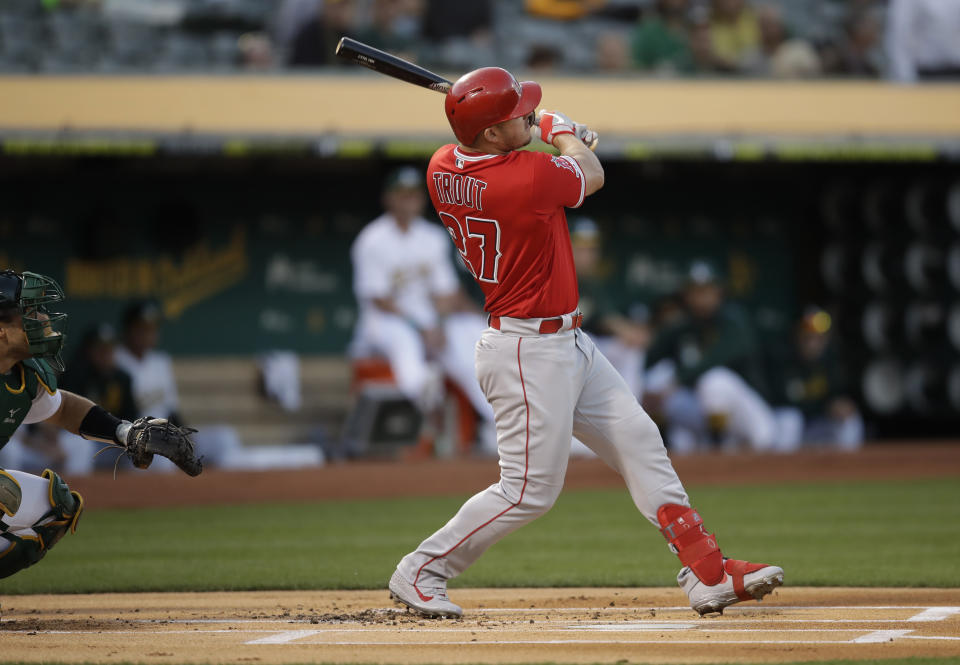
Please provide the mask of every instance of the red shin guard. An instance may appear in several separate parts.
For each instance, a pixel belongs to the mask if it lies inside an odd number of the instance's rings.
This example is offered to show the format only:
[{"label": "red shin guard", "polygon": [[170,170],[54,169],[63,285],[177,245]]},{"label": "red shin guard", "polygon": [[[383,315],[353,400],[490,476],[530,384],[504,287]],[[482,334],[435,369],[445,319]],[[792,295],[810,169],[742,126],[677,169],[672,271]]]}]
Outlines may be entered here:
[{"label": "red shin guard", "polygon": [[712,585],[722,582],[724,575],[722,554],[713,535],[706,532],[702,525],[702,520],[697,512],[692,508],[675,504],[665,504],[658,509],[657,515],[662,533],[678,556],[682,564],[690,567],[703,584]]}]

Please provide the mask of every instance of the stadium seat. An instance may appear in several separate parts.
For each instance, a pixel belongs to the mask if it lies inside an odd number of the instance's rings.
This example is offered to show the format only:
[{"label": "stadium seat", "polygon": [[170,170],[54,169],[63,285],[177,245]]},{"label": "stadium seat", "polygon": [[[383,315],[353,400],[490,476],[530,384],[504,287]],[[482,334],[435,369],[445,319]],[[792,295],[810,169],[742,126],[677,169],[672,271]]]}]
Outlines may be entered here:
[{"label": "stadium seat", "polygon": [[[476,437],[477,416],[467,397],[455,383],[446,378],[444,382],[445,398],[442,410],[438,436],[421,436],[414,442],[416,446],[407,456],[417,457],[459,455],[469,454]],[[382,357],[366,357],[352,360],[352,376],[351,389],[356,401],[354,410],[363,403],[377,400],[395,405],[397,399],[409,402],[399,393],[389,363]],[[351,430],[351,416],[356,417],[355,413],[348,416],[345,432]],[[375,417],[376,413],[370,412],[367,417]]]}]

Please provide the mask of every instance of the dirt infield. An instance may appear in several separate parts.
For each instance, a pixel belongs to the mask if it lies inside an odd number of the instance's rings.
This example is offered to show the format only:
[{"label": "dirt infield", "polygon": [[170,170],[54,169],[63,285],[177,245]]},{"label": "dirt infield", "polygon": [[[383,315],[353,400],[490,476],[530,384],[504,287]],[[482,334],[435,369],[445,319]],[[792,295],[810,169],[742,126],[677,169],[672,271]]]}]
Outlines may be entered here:
[{"label": "dirt infield", "polygon": [[126,594],[21,596],[4,599],[0,635],[3,660],[32,662],[256,663],[266,665],[285,663],[562,663],[780,662],[836,658],[853,659],[918,656],[960,657],[960,590],[782,588],[762,604],[748,603],[728,609],[723,617],[702,620],[686,606],[680,589],[570,589],[454,590],[454,597],[468,612],[462,620],[425,620],[391,606],[384,591]]},{"label": "dirt infield", "polygon": [[[119,507],[180,506],[216,503],[223,504],[272,501],[308,501],[312,500],[465,494],[478,491],[498,479],[497,461],[487,458],[408,463],[382,462],[341,463],[315,469],[272,472],[240,472],[206,471],[196,479],[181,474],[125,473],[114,480],[109,472],[66,479],[84,495],[88,509]],[[906,443],[868,446],[856,454],[810,451],[793,455],[731,455],[715,454],[676,458],[673,463],[686,486],[800,482],[839,482],[862,479],[900,479],[960,476],[960,442],[933,444]],[[622,487],[621,477],[597,459],[573,459],[564,482],[567,489]]]}]

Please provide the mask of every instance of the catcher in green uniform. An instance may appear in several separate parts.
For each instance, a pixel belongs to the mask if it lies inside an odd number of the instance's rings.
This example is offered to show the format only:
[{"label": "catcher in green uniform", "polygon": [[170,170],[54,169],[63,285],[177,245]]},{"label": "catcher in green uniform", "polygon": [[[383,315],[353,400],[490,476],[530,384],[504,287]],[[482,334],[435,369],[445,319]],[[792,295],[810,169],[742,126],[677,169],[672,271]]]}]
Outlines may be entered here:
[{"label": "catcher in green uniform", "polygon": [[[62,355],[66,314],[52,312],[47,308],[63,299],[63,291],[53,279],[36,273],[1,270],[0,275],[0,449],[4,446],[20,424],[46,421],[90,440],[103,442],[123,450],[138,468],[148,468],[155,453],[167,457],[189,475],[196,476],[203,470],[189,436],[194,430],[176,427],[162,419],[142,418],[133,423],[121,420],[84,397],[57,388],[56,371],[63,371]],[[12,470],[0,469],[0,578],[7,577],[39,561],[67,531],[74,532],[83,509],[83,500],[79,493],[70,489],[58,474],[48,468],[39,476]]]}]

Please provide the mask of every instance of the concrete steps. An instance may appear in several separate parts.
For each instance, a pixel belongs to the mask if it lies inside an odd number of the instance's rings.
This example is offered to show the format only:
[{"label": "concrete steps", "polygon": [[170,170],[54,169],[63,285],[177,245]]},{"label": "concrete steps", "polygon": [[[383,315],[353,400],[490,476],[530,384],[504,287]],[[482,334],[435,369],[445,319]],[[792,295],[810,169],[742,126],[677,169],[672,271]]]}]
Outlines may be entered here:
[{"label": "concrete steps", "polygon": [[245,445],[316,442],[318,428],[332,437],[337,437],[351,403],[349,362],[341,356],[304,356],[300,358],[300,371],[302,406],[296,411],[287,411],[261,394],[258,363],[255,356],[233,357],[181,357],[174,360],[174,370],[180,396],[183,418],[193,426],[224,424],[234,426]]}]

